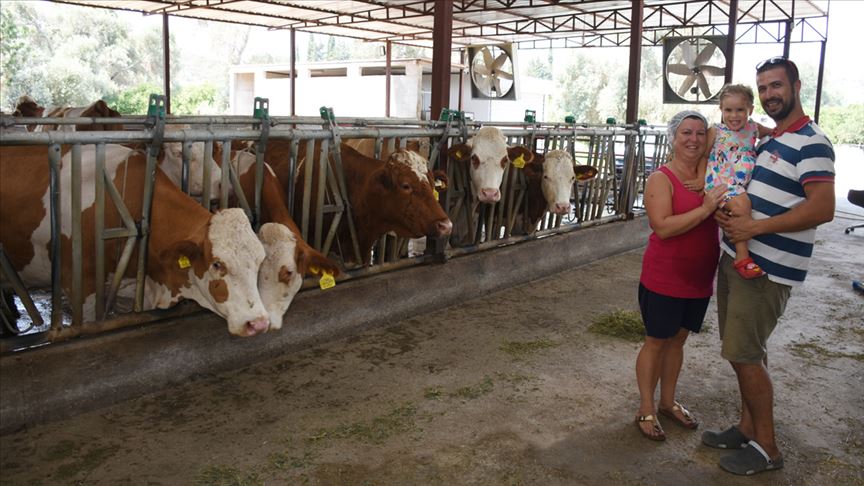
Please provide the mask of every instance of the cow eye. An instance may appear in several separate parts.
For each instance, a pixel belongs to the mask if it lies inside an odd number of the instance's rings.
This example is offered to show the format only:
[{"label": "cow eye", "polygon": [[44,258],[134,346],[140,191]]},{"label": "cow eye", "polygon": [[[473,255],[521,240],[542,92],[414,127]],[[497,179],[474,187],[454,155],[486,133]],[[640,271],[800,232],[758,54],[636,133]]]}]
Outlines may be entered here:
[{"label": "cow eye", "polygon": [[550,180],[550,177],[548,175],[544,175],[544,179],[546,180]]},{"label": "cow eye", "polygon": [[224,265],[223,263],[219,261],[215,261],[212,265],[212,269],[217,272],[222,270],[224,269]]},{"label": "cow eye", "polygon": [[411,189],[411,188],[410,184],[406,183],[402,183],[401,186],[402,189],[407,191]]}]

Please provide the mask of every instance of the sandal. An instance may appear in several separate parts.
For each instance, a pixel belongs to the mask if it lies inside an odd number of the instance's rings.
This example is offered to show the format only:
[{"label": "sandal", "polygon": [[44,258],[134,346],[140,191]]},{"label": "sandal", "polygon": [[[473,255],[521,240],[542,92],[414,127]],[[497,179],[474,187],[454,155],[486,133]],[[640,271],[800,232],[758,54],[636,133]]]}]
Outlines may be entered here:
[{"label": "sandal", "polygon": [[[654,441],[666,441],[666,436],[657,419],[652,413],[648,415],[641,416],[636,416],[636,425],[642,435],[647,438]],[[645,422],[653,422],[651,433],[646,432],[640,425]]]},{"label": "sandal", "polygon": [[768,471],[782,469],[784,465],[782,456],[772,460],[759,444],[752,440],[748,443],[748,447],[722,457],[719,462],[719,466],[723,469],[734,474],[748,476]]},{"label": "sandal", "polygon": [[734,262],[733,266],[739,275],[743,278],[748,280],[757,278],[765,275],[765,272],[756,264],[752,258],[748,257],[749,258]]},{"label": "sandal", "polygon": [[734,424],[727,429],[720,431],[705,431],[702,435],[702,442],[707,446],[720,449],[740,449],[747,446],[749,440]]},{"label": "sandal", "polygon": [[[666,409],[660,408],[659,413],[671,419],[681,426],[688,429],[698,429],[699,423],[685,407],[676,401],[673,405],[671,409]],[[676,412],[680,412],[680,416],[676,413]]]}]

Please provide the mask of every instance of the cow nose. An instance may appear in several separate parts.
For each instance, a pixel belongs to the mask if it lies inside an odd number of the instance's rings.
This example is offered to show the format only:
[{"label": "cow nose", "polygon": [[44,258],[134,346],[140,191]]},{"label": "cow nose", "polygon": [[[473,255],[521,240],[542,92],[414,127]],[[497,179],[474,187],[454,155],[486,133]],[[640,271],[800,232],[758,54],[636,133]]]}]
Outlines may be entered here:
[{"label": "cow nose", "polygon": [[482,202],[496,202],[500,200],[500,190],[493,188],[484,188],[480,190],[479,200]]},{"label": "cow nose", "polygon": [[438,236],[446,236],[451,234],[452,228],[452,222],[448,219],[437,221],[436,226]]},{"label": "cow nose", "polygon": [[570,207],[569,203],[560,203],[560,202],[554,204],[553,213],[558,214],[567,214],[569,211]]},{"label": "cow nose", "polygon": [[246,336],[252,336],[260,333],[267,330],[269,326],[270,321],[268,317],[261,317],[251,321],[249,321],[246,323],[244,331]]}]

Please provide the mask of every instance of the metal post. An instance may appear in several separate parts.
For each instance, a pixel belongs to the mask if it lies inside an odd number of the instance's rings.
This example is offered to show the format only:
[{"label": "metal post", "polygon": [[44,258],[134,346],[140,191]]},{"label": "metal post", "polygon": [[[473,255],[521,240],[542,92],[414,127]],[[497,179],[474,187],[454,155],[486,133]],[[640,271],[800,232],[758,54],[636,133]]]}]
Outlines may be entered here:
[{"label": "metal post", "polygon": [[105,318],[105,303],[104,299],[105,275],[105,241],[104,237],[105,191],[104,169],[105,165],[105,151],[106,147],[104,143],[96,144],[95,158],[95,219],[94,223],[95,259],[95,320],[101,320]]},{"label": "metal post", "polygon": [[727,44],[727,50],[726,60],[727,66],[725,73],[724,81],[726,84],[731,83],[733,79],[734,61],[734,55],[737,33],[738,7],[738,0],[730,0],[729,5]]},{"label": "metal post", "polygon": [[636,123],[638,117],[639,105],[639,86],[641,66],[641,47],[643,15],[643,0],[633,0],[631,10],[630,41],[630,59],[628,77],[627,106],[626,111],[626,124]]},{"label": "metal post", "polygon": [[391,41],[387,39],[385,48],[386,50],[385,79],[385,117],[390,117],[391,115],[390,109],[391,99],[391,64],[392,56],[391,52],[392,46]]},{"label": "metal post", "polygon": [[783,56],[788,59],[790,52],[791,36],[794,24],[794,17],[785,21],[786,26],[784,39],[784,43]]},{"label": "metal post", "polygon": [[60,331],[62,326],[62,300],[61,263],[62,258],[60,244],[61,230],[60,221],[61,215],[60,200],[61,190],[60,183],[61,149],[59,144],[54,143],[49,146],[50,188],[50,212],[51,234],[51,278],[52,286],[51,309],[51,329],[56,332]]},{"label": "metal post", "polygon": [[290,94],[290,104],[291,108],[290,110],[291,116],[296,116],[296,81],[297,77],[296,66],[296,41],[295,30],[292,26],[290,30],[290,69],[291,73]]},{"label": "metal post", "polygon": [[171,114],[171,95],[170,84],[171,80],[170,73],[170,53],[169,42],[170,38],[169,21],[168,13],[163,13],[163,45],[164,81],[164,86],[165,106],[166,114]]},{"label": "metal post", "polygon": [[433,52],[431,98],[431,110],[430,119],[437,119],[443,108],[449,106],[450,68],[451,63],[450,59],[452,42],[451,36],[453,21],[453,3],[448,0],[435,0],[434,13]]},{"label": "metal post", "polygon": [[821,104],[822,90],[824,74],[824,65],[826,46],[826,40],[821,41],[820,60],[818,72],[815,103],[814,114],[814,120],[818,125]]}]

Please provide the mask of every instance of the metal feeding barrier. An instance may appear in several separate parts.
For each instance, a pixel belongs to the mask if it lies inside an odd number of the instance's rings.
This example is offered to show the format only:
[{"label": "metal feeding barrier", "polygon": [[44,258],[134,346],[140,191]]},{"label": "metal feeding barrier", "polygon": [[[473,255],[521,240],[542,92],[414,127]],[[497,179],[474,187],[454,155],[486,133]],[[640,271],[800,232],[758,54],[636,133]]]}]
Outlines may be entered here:
[{"label": "metal feeding barrier", "polygon": [[[437,121],[368,118],[336,118],[331,109],[322,107],[321,117],[269,117],[267,100],[257,98],[253,117],[171,117],[164,114],[164,97],[152,96],[147,117],[40,119],[3,117],[1,125],[5,128],[0,145],[44,145],[50,173],[51,275],[50,332],[27,338],[28,344],[55,341],[194,312],[194,305],[171,311],[146,312],[143,299],[153,188],[159,153],[164,143],[182,143],[182,191],[190,193],[189,162],[192,144],[203,142],[205,161],[214,158],[222,168],[220,194],[210,194],[211,164],[202,164],[203,191],[200,204],[209,209],[242,206],[254,228],[260,227],[262,184],[265,154],[275,141],[288,142],[288,181],[303,179],[303,186],[284,186],[287,205],[304,238],[313,247],[340,260],[362,261],[340,154],[340,145],[349,139],[373,139],[375,158],[418,141],[430,161],[430,170],[444,170],[450,182],[439,201],[454,224],[454,235],[447,241],[429,237],[422,252],[411,246],[424,247],[423,243],[385,235],[373,246],[372,264],[348,267],[342,279],[351,279],[502,246],[632,217],[640,204],[646,176],[666,157],[665,131],[620,125],[586,126],[571,122],[548,124],[526,118],[524,122],[482,123],[501,128],[510,145],[523,145],[540,154],[556,149],[567,151],[578,164],[594,166],[598,172],[594,180],[574,183],[569,214],[562,216],[546,213],[534,229],[520,226],[519,213],[525,209],[527,190],[526,174],[517,166],[506,166],[501,200],[494,204],[478,204],[472,192],[468,165],[445,160],[449,144],[468,141],[481,126],[461,112],[446,110]],[[140,215],[134,215],[124,202],[123,187],[117,187],[106,170],[106,146],[123,143],[146,153],[146,177],[140,181],[124,181],[144,186]],[[84,255],[81,216],[82,204],[82,146],[94,145],[95,235],[94,255]],[[61,198],[71,209],[72,293],[64,297],[61,287]],[[243,193],[230,147],[243,142],[255,144],[255,194]],[[43,123],[60,125],[123,124],[126,130],[101,132],[67,131],[30,132],[7,130],[12,126]],[[83,322],[83,274],[81,265],[85,258],[95,258],[95,321]],[[0,247],[0,271],[37,326],[41,318]],[[135,275],[133,314],[115,310],[127,270]],[[0,339],[0,352],[20,348],[23,337]],[[68,195],[61,192],[61,170],[68,163],[71,176]],[[336,236],[342,225],[347,226],[352,242],[345,248]],[[120,221],[118,227],[104,227],[108,210]],[[106,275],[106,257],[117,262],[113,275]],[[71,314],[71,325],[64,325],[64,311]],[[316,285],[310,277],[303,287]],[[295,202],[298,189],[303,197]]]}]

